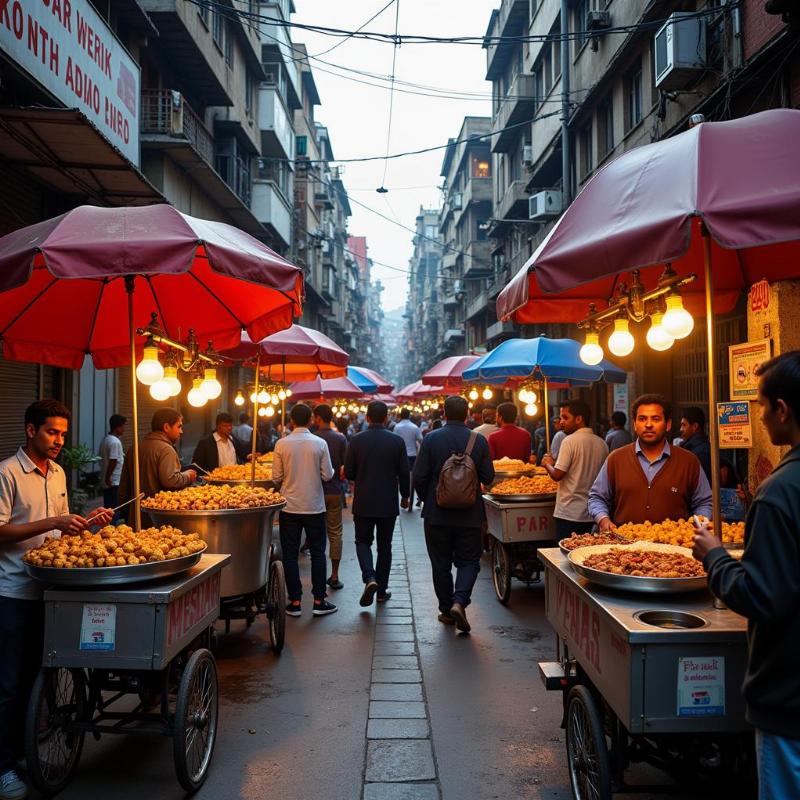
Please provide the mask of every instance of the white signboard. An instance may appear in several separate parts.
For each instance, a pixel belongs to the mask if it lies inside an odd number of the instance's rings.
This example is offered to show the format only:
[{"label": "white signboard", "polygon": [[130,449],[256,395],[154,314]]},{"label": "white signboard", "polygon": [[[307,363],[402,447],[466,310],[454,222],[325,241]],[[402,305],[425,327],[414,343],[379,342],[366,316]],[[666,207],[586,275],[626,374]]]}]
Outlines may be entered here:
[{"label": "white signboard", "polygon": [[139,166],[140,68],[87,0],[0,0],[0,49],[68,107],[79,109],[134,165]]},{"label": "white signboard", "polygon": [[628,418],[629,414],[629,396],[627,383],[623,383],[619,384],[613,384],[613,412],[623,412]]},{"label": "white signboard", "polygon": [[678,657],[677,716],[725,716],[725,657],[708,656],[710,657]]},{"label": "white signboard", "polygon": [[94,650],[115,651],[116,606],[112,604],[98,604],[88,603],[83,605],[83,610],[79,650]]}]

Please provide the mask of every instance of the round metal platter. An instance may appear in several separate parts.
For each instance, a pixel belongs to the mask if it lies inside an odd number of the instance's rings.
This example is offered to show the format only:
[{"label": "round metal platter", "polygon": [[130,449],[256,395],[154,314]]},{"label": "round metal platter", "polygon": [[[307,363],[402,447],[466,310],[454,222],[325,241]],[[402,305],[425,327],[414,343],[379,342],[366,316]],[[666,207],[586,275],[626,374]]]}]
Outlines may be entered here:
[{"label": "round metal platter", "polygon": [[[572,552],[582,547],[591,546],[590,544],[582,545],[576,548],[566,548],[562,543],[568,540],[565,538],[558,542],[559,547],[564,554],[568,556]],[[629,544],[631,541],[620,536],[618,544],[620,545]]]},{"label": "round metal platter", "polygon": [[[251,486],[251,479],[241,480],[219,479],[206,478],[203,479],[206,484],[220,486],[224,485],[239,486]],[[277,483],[271,479],[257,478],[253,485],[256,487],[268,489],[274,489],[277,487]]]},{"label": "round metal platter", "polygon": [[284,499],[282,502],[265,506],[258,506],[234,509],[181,510],[175,509],[164,509],[148,508],[143,505],[141,509],[153,518],[162,517],[168,518],[187,517],[196,519],[201,518],[225,516],[226,517],[280,510],[287,504]]},{"label": "round metal platter", "polygon": [[40,567],[24,563],[25,570],[31,577],[48,584],[53,585],[94,587],[144,582],[174,575],[185,571],[196,565],[205,551],[205,546],[201,551],[188,555],[162,561],[148,562],[143,564],[109,567],[71,568]]},{"label": "round metal platter", "polygon": [[538,494],[497,494],[489,492],[484,496],[503,502],[533,502],[550,503],[556,500],[556,493]]},{"label": "round metal platter", "polygon": [[[568,559],[575,572],[593,583],[609,588],[642,593],[660,593],[669,594],[703,590],[707,588],[707,576],[680,578],[662,578],[622,575],[604,571],[585,566],[576,559],[576,554],[580,554],[580,559],[592,554],[585,552],[591,548],[592,552],[597,553],[619,546],[626,547],[626,545],[596,545],[574,549],[567,554]],[[691,552],[688,548],[647,542],[631,542],[627,547],[665,552],[676,552],[691,557]]]}]

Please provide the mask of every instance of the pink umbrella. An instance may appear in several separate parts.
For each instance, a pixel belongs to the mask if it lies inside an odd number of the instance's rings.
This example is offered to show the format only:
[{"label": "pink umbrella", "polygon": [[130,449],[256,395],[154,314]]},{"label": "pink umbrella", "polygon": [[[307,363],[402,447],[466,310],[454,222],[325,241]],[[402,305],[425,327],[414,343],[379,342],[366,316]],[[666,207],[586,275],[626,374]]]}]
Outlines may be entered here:
[{"label": "pink umbrella", "polygon": [[445,391],[459,391],[463,384],[462,372],[481,357],[476,355],[464,355],[462,356],[453,356],[444,358],[426,372],[422,377],[424,384],[444,387]]},{"label": "pink umbrella", "polygon": [[292,399],[296,400],[324,398],[358,399],[363,396],[363,391],[345,376],[341,378],[327,379],[316,378],[312,380],[293,383],[290,387],[292,392]]},{"label": "pink umbrella", "polygon": [[411,383],[395,393],[395,397],[399,400],[410,402],[421,399],[437,396],[445,393],[444,387],[440,386],[433,386],[425,384],[420,380]]}]

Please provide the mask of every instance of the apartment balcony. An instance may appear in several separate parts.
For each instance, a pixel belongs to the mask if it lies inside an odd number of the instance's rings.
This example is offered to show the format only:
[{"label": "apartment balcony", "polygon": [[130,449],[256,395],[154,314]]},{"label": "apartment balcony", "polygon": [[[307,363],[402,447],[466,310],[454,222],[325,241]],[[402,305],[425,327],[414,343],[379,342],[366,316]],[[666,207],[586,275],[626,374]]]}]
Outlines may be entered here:
[{"label": "apartment balcony", "polygon": [[280,239],[284,247],[289,247],[292,242],[292,229],[291,224],[292,216],[291,207],[274,182],[257,180],[253,182],[251,206],[254,215],[263,225]]},{"label": "apartment balcony", "polygon": [[443,308],[455,308],[461,305],[462,300],[459,299],[457,294],[454,293],[445,295],[443,302]]},{"label": "apartment balcony", "polygon": [[466,319],[470,320],[488,311],[488,297],[486,291],[482,291],[467,305],[466,314]]},{"label": "apartment balcony", "polygon": [[464,279],[471,279],[489,277],[493,272],[493,267],[491,261],[489,250],[489,242],[486,240],[472,240],[464,249],[465,254],[463,275]]},{"label": "apartment balcony", "polygon": [[495,208],[495,216],[499,219],[527,219],[528,215],[528,210],[527,206],[529,194],[526,189],[527,180],[515,180],[509,184],[502,198]]},{"label": "apartment balcony", "polygon": [[[301,95],[300,78],[296,63],[292,58],[293,47],[289,34],[288,28],[280,24],[262,19],[259,24],[262,44],[262,60],[265,65],[265,69],[269,74],[271,65],[279,63],[284,67],[288,82],[287,86],[289,103],[292,108],[301,108]],[[261,14],[274,19],[283,15],[277,4],[268,3]]]},{"label": "apartment balcony", "polygon": [[513,36],[522,34],[528,18],[529,0],[503,0],[494,24],[489,34],[495,40],[487,45],[487,65],[486,80],[493,80],[500,76],[506,64],[507,60],[519,43]]},{"label": "apartment balcony", "polygon": [[513,322],[507,322],[499,321],[487,327],[486,336],[488,342],[500,338],[511,338],[517,333],[516,326]]},{"label": "apartment balcony", "polygon": [[179,144],[185,143],[192,147],[199,156],[211,166],[214,161],[214,139],[212,134],[205,126],[201,118],[191,107],[180,92],[168,90],[142,90],[141,105],[141,131],[143,141]]},{"label": "apartment balcony", "polygon": [[487,290],[487,298],[493,301],[505,287],[508,282],[508,273],[503,269],[494,279]]},{"label": "apartment balcony", "polygon": [[277,86],[263,84],[259,91],[258,126],[261,132],[261,152],[264,157],[272,156],[290,159],[294,159],[294,135],[292,121],[285,107]]},{"label": "apartment balcony", "polygon": [[465,330],[463,326],[461,327],[449,328],[444,331],[443,339],[444,343],[449,345],[453,342],[460,341],[465,338]]},{"label": "apartment balcony", "polygon": [[511,126],[517,125],[527,119],[532,119],[536,107],[535,94],[535,81],[533,75],[520,72],[516,74],[507,93],[494,117],[492,131],[504,131],[492,138],[492,152],[509,152],[523,134],[523,126],[507,130],[503,130]]},{"label": "apartment balcony", "polygon": [[446,270],[455,267],[456,263],[456,256],[458,255],[451,250],[446,250],[442,256],[441,262],[442,268]]},{"label": "apartment balcony", "polygon": [[314,196],[315,205],[330,210],[334,209],[334,202],[331,188],[326,183],[320,183],[315,187]]}]

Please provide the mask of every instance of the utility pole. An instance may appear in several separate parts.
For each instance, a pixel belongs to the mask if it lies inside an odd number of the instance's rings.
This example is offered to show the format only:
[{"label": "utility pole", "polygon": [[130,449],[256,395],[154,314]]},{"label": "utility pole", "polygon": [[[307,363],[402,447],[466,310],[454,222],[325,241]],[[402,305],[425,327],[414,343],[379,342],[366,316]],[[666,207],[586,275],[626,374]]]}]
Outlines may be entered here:
[{"label": "utility pole", "polygon": [[569,12],[567,0],[560,0],[560,31],[561,39],[560,43],[561,63],[561,134],[562,156],[562,203],[565,210],[571,202],[571,156],[569,130],[570,97],[570,86],[569,23]]}]

